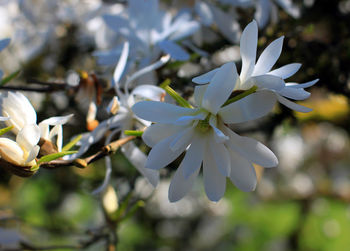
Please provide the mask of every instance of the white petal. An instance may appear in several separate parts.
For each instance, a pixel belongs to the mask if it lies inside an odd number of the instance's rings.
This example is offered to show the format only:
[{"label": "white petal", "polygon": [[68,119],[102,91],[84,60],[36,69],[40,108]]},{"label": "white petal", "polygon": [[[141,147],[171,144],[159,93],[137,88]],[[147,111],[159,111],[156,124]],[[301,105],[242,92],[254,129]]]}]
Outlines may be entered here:
[{"label": "white petal", "polygon": [[206,91],[207,87],[207,85],[203,86],[196,86],[194,90],[194,101],[197,107],[201,107],[202,105],[202,103],[203,97]]},{"label": "white petal", "polygon": [[1,51],[8,46],[11,40],[10,38],[8,38],[0,40],[0,51]]},{"label": "white petal", "polygon": [[37,125],[33,124],[31,125],[26,125],[21,129],[17,135],[16,140],[17,143],[28,152],[30,152],[33,147],[39,142],[40,136],[40,129]]},{"label": "white petal", "polygon": [[300,84],[296,83],[287,83],[286,86],[293,88],[307,88],[312,86],[318,82],[319,80],[320,79],[315,79],[315,80]]},{"label": "white petal", "polygon": [[197,14],[198,14],[200,18],[202,23],[206,26],[210,26],[213,22],[213,15],[212,11],[211,11],[209,6],[204,2],[196,2],[195,6],[195,10]]},{"label": "white petal", "polygon": [[286,79],[292,76],[293,75],[300,69],[301,65],[300,63],[293,63],[289,64],[274,70],[268,73],[270,75],[272,75],[280,77],[283,79]]},{"label": "white petal", "polygon": [[229,62],[220,67],[219,71],[215,74],[207,88],[202,101],[202,106],[212,113],[216,114],[220,108],[225,102],[231,94],[235,86],[238,76],[234,62]]},{"label": "white petal", "polygon": [[192,79],[192,83],[193,82],[197,84],[205,84],[209,83],[214,76],[219,70],[221,68],[217,68],[215,69],[214,69],[208,72],[196,77]]},{"label": "white petal", "polygon": [[53,139],[57,134],[56,145],[59,152],[62,150],[63,138],[63,134],[62,125],[57,125],[53,127],[49,134],[48,140],[49,140],[53,143]]},{"label": "white petal", "polygon": [[213,130],[213,135],[216,143],[222,143],[229,139],[221,130],[217,128],[217,121],[216,117],[212,115],[209,120],[209,123]]},{"label": "white petal", "polygon": [[159,182],[159,171],[150,169],[149,168],[145,168],[145,164],[147,160],[147,158],[145,154],[137,147],[135,145],[133,142],[128,142],[130,143],[125,144],[121,149],[124,154],[128,159],[143,176],[155,187],[156,187]]},{"label": "white petal", "polygon": [[189,125],[192,121],[197,120],[203,120],[207,117],[208,113],[209,112],[203,111],[198,114],[189,116],[183,116],[181,117],[177,120],[175,122],[176,125]]},{"label": "white petal", "polygon": [[257,119],[265,115],[271,111],[276,101],[276,96],[272,91],[263,90],[252,94],[236,102],[230,104],[220,109],[218,113],[221,117],[224,123],[240,123],[248,121]]},{"label": "white petal", "polygon": [[151,100],[156,101],[160,101],[161,97],[166,94],[165,90],[162,89],[162,88],[152,85],[139,85],[141,86],[137,86],[132,92],[131,95],[136,95],[142,97],[142,98]]},{"label": "white petal", "polygon": [[22,93],[16,92],[8,92],[7,97],[2,98],[2,112],[4,116],[10,117],[11,118],[5,122],[9,126],[13,125],[15,127],[11,130],[16,134],[27,124],[36,124],[37,117],[35,111],[33,107],[29,101]]},{"label": "white petal", "polygon": [[298,88],[286,87],[279,91],[278,92],[279,94],[285,97],[290,98],[296,100],[303,100],[307,99],[310,95],[310,93],[306,91],[302,88]]},{"label": "white petal", "polygon": [[169,146],[172,151],[176,151],[179,149],[185,149],[188,145],[188,139],[193,137],[194,129],[191,127],[187,127],[187,128],[177,134],[177,135],[172,141]]},{"label": "white petal", "polygon": [[129,43],[127,42],[125,42],[123,46],[123,48],[117,65],[114,71],[113,76],[113,80],[115,89],[117,89],[119,85],[119,82],[124,71],[127,61],[129,53]]},{"label": "white petal", "polygon": [[181,164],[183,173],[182,173],[185,179],[189,178],[194,173],[200,169],[204,156],[205,150],[207,143],[207,138],[202,136],[202,135],[196,133],[193,138],[193,140],[185,155],[185,156]]},{"label": "white petal", "polygon": [[64,116],[51,117],[39,123],[39,125],[40,127],[40,124],[53,125],[51,126],[58,125],[62,125],[68,122],[74,115],[72,114]]},{"label": "white petal", "polygon": [[214,21],[216,24],[216,26],[219,30],[222,35],[233,44],[237,44],[241,31],[240,29],[240,25],[237,20],[237,17],[226,13],[219,8],[218,8],[213,5],[208,5],[210,8],[212,12],[214,17]]},{"label": "white petal", "polygon": [[161,123],[173,123],[177,121],[180,117],[188,115],[192,115],[198,110],[194,109],[186,108],[166,103],[153,101],[142,101],[137,103],[132,107],[132,111],[139,117],[148,121],[156,122]]},{"label": "white petal", "polygon": [[170,137],[170,136],[178,133],[186,128],[185,126],[172,125],[159,123],[155,123],[157,124],[153,124],[147,128],[144,132],[142,136],[144,143],[150,147],[153,147],[158,143],[164,139]]},{"label": "white petal", "polygon": [[40,150],[40,147],[37,145],[35,145],[30,151],[26,160],[25,159],[25,163],[28,163],[34,160],[37,156]]},{"label": "white petal", "polygon": [[239,154],[234,151],[230,150],[231,168],[230,179],[236,187],[243,191],[248,192],[254,190],[256,186],[257,182],[257,180],[255,170],[251,163],[251,162],[244,158]]},{"label": "white petal", "polygon": [[284,36],[281,37],[273,41],[263,52],[259,58],[255,66],[254,73],[253,71],[253,76],[262,75],[268,73],[271,69],[278,59],[281,53],[282,49]]},{"label": "white petal", "polygon": [[256,58],[258,29],[257,24],[255,20],[252,21],[252,22],[247,25],[242,34],[240,42],[240,51],[242,59],[242,68],[240,76],[241,82],[245,82],[245,80],[251,76],[254,70],[255,62]]},{"label": "white petal", "polygon": [[218,201],[221,199],[225,192],[226,186],[226,177],[222,175],[218,169],[214,160],[214,158],[210,152],[208,148],[204,157],[203,166],[203,174],[205,190],[206,193],[208,198],[212,201]]},{"label": "white petal", "polygon": [[173,152],[170,148],[170,144],[177,136],[178,135],[174,135],[172,136],[167,138],[161,141],[153,147],[148,156],[148,158],[146,164],[146,168],[157,170],[166,166],[177,158],[186,148],[190,143],[192,139],[190,138],[187,139],[187,145],[183,144],[184,147],[179,149]]},{"label": "white petal", "polygon": [[184,177],[183,172],[183,161],[180,165],[178,169],[176,171],[172,179],[169,187],[169,191],[168,195],[170,203],[171,202],[175,202],[183,198],[191,189],[196,178],[197,178],[200,168],[197,169],[190,177],[186,178]]},{"label": "white petal", "polygon": [[277,91],[282,89],[285,85],[285,83],[282,78],[276,76],[270,75],[259,75],[261,76],[256,76],[251,78],[250,81],[252,81],[254,85],[255,85],[261,89],[277,90]]},{"label": "white petal", "polygon": [[264,167],[274,167],[278,165],[278,159],[271,150],[261,143],[251,138],[239,136],[227,127],[222,128],[227,136],[229,134],[230,140],[224,143],[231,149],[237,152],[245,158],[251,161]]},{"label": "white petal", "polygon": [[170,37],[171,40],[176,41],[177,41],[184,38],[189,36],[196,32],[200,27],[200,26],[199,22],[195,21],[188,21],[190,22],[186,22],[186,24],[179,27]]},{"label": "white petal", "polygon": [[24,160],[23,157],[24,153],[20,146],[15,142],[14,141],[7,138],[0,138],[0,157],[9,162],[18,165],[22,165],[24,164]]},{"label": "white petal", "polygon": [[160,42],[159,41],[158,45],[162,51],[163,50],[166,53],[171,55],[172,58],[178,60],[184,61],[188,60],[190,56],[189,55],[184,49],[175,43],[169,40],[164,40]]},{"label": "white petal", "polygon": [[270,16],[271,3],[270,0],[258,0],[256,4],[256,9],[254,17],[256,20],[259,26],[259,28],[262,28],[266,26]]},{"label": "white petal", "polygon": [[101,193],[106,189],[109,184],[110,178],[111,178],[112,168],[112,164],[110,156],[106,156],[105,159],[105,164],[106,168],[105,177],[103,182],[102,185],[101,185],[92,192],[93,195],[97,195]]},{"label": "white petal", "polygon": [[227,177],[231,174],[230,173],[231,166],[229,153],[226,147],[223,143],[216,143],[215,141],[211,141],[209,144],[210,150],[211,152],[217,167],[221,174],[222,175],[226,177]]},{"label": "white petal", "polygon": [[301,17],[300,16],[300,10],[296,5],[295,6],[291,0],[276,0],[277,3],[290,15],[295,18]]},{"label": "white petal", "polygon": [[280,103],[286,106],[291,109],[299,112],[306,113],[311,111],[313,110],[309,108],[298,104],[291,101],[279,95],[277,95],[277,98]]},{"label": "white petal", "polygon": [[4,117],[0,116],[0,121],[5,121],[11,118],[7,117]]}]

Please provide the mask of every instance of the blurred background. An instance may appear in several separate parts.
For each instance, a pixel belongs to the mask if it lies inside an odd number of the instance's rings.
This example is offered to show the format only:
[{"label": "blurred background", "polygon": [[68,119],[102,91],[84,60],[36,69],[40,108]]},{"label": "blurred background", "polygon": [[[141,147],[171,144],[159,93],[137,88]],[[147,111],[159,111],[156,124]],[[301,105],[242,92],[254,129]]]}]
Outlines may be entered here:
[{"label": "blurred background", "polygon": [[[169,203],[167,196],[170,179],[174,169],[178,166],[179,160],[161,172],[161,182],[154,191],[120,152],[112,156],[113,168],[111,186],[103,196],[95,196],[90,193],[102,183],[105,173],[104,159],[94,163],[85,169],[67,167],[51,170],[42,169],[30,179],[17,177],[0,168],[0,250],[111,250],[114,241],[118,250],[272,250],[312,250],[337,251],[348,250],[350,246],[350,124],[349,109],[350,87],[350,0],[305,0],[293,1],[296,11],[283,7],[282,0],[271,1],[271,16],[259,30],[258,55],[274,39],[285,36],[282,53],[275,67],[295,62],[302,63],[302,67],[292,80],[301,83],[320,78],[319,82],[309,90],[312,97],[301,103],[314,110],[304,115],[278,105],[270,115],[255,122],[236,126],[235,132],[258,139],[272,149],[279,159],[279,166],[267,170],[255,165],[259,181],[256,191],[248,193],[240,191],[229,182],[224,198],[217,203],[211,202],[205,197],[202,180],[198,179],[191,193],[177,203]],[[40,1],[5,1],[0,1],[0,38],[11,37],[11,45],[0,53],[0,67],[7,75],[20,69],[21,75],[5,86],[27,86],[40,89],[39,85],[28,85],[28,79],[59,83],[66,87],[40,93],[33,91],[25,93],[37,110],[39,121],[51,116],[74,113],[74,119],[64,127],[64,139],[66,143],[85,128],[86,106],[74,98],[78,90],[67,87],[67,77],[71,71],[95,72],[108,85],[113,67],[98,65],[94,52],[111,49],[119,39],[103,22],[101,15],[122,12],[127,5],[127,1]],[[158,84],[167,78],[171,79],[176,89],[190,97],[194,87],[191,78],[229,61],[235,61],[240,69],[239,52],[239,33],[256,15],[255,1],[236,1],[207,1],[225,16],[227,25],[239,25],[231,35],[217,18],[209,25],[203,25],[192,37],[193,43],[207,54],[192,53],[189,62],[172,61],[157,71]],[[190,8],[195,19],[201,21],[201,17],[195,10],[195,1],[170,1],[161,1],[160,8],[175,13],[182,8]],[[114,93],[106,92],[97,117],[100,121],[108,118],[104,108]],[[118,203],[122,218],[113,224],[108,210],[115,210]],[[103,140],[92,147],[88,153],[94,153],[104,145]]]}]

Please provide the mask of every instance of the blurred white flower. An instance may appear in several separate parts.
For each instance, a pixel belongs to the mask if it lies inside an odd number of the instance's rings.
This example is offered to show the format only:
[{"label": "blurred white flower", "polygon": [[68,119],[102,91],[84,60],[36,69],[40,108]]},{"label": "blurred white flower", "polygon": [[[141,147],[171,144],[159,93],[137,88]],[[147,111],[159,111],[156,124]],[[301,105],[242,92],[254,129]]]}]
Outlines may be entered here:
[{"label": "blurred white flower", "polygon": [[[129,93],[129,88],[131,83],[138,78],[162,66],[169,60],[169,56],[162,57],[159,61],[140,70],[131,75],[123,85],[121,86],[120,80],[128,60],[129,50],[129,44],[125,43],[118,63],[113,74],[113,86],[118,96],[114,97],[111,101],[108,107],[108,111],[114,115],[110,118],[101,122],[91,133],[84,134],[79,143],[80,147],[78,153],[66,157],[67,159],[74,159],[80,157],[89,149],[91,145],[102,139],[108,130],[113,130],[111,136],[106,140],[106,144],[110,143],[112,136],[120,132],[122,137],[125,137],[124,130],[137,129],[141,129],[151,124],[148,122],[136,117],[130,108],[140,100],[154,100],[158,101],[165,95],[165,91],[158,87],[151,85],[141,85],[133,89],[131,93]],[[147,169],[144,167],[146,160],[146,156],[132,141],[122,146],[121,150],[128,159],[144,177],[146,177],[153,186],[157,186],[159,179],[159,175],[158,171]],[[111,161],[107,156],[106,161],[107,170],[104,185],[97,191],[102,191],[104,187],[108,184],[109,176],[111,172]]]},{"label": "blurred white flower", "polygon": [[[263,90],[267,90],[275,94],[273,98],[291,109],[301,112],[308,112],[312,109],[297,104],[286,98],[290,98],[296,100],[303,100],[309,97],[310,94],[303,89],[314,85],[319,79],[302,84],[292,83],[285,83],[285,79],[289,78],[297,72],[302,65],[298,63],[292,63],[271,71],[272,68],[281,54],[283,41],[283,36],[273,41],[261,54],[257,62],[256,61],[256,57],[258,34],[258,29],[256,21],[254,19],[244,30],[240,42],[240,51],[242,59],[242,69],[234,90],[246,90],[250,88],[254,85],[258,87],[257,93]],[[208,83],[219,69],[219,67],[209,72],[195,78],[192,81],[198,84],[204,84]],[[244,108],[247,114],[251,113],[261,105],[267,102],[268,97],[262,97],[261,100],[255,100],[253,105]]]},{"label": "blurred white flower", "polygon": [[[145,143],[152,148],[146,163],[146,168],[157,170],[166,166],[174,160],[187,149],[185,156],[174,176],[169,189],[169,200],[173,202],[178,200],[187,194],[199,172],[202,162],[205,190],[208,198],[213,201],[218,201],[224,195],[226,184],[226,177],[229,177],[234,184],[243,191],[250,191],[255,189],[256,183],[256,175],[252,163],[256,163],[264,167],[272,167],[277,165],[278,161],[274,154],[265,146],[259,142],[249,138],[239,136],[225,125],[233,122],[247,122],[246,116],[242,115],[241,102],[251,102],[254,96],[265,95],[264,91],[252,94],[241,100],[222,107],[235,87],[238,77],[234,63],[228,63],[219,68],[207,86],[196,86],[194,96],[196,108],[187,108],[161,102],[147,101],[138,102],[132,108],[135,114],[141,118],[155,123],[146,129],[142,137]],[[249,119],[263,116],[270,111],[271,107],[265,106],[264,108],[250,115]],[[267,96],[273,97],[273,94],[266,92]]]},{"label": "blurred white flower", "polygon": [[[191,35],[199,28],[199,23],[193,20],[189,11],[181,11],[173,18],[170,12],[159,11],[158,0],[151,0],[147,1],[141,0],[128,0],[128,8],[126,12],[120,15],[105,15],[104,20],[109,27],[118,34],[122,35],[130,44],[130,62],[137,61],[141,62],[141,67],[147,65],[160,55],[162,51],[177,60],[189,60],[189,54],[176,42]],[[109,52],[96,53],[98,60],[101,64],[110,65],[116,63],[116,56],[120,54],[120,48],[116,48]]]}]

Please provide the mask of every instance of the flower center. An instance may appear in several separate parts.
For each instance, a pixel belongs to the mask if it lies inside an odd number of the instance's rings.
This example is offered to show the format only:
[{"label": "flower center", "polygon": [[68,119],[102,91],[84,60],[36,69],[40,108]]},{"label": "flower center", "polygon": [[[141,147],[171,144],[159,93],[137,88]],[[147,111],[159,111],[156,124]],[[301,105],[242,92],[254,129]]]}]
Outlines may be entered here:
[{"label": "flower center", "polygon": [[196,128],[200,131],[204,133],[205,132],[207,132],[210,127],[209,120],[210,116],[209,115],[203,120],[199,120],[197,125]]}]

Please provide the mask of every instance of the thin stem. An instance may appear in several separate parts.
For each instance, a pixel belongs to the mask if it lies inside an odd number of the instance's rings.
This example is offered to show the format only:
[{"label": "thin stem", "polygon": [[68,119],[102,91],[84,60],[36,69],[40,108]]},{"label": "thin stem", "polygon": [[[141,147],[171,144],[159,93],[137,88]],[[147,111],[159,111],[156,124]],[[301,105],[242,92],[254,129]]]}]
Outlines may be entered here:
[{"label": "thin stem", "polygon": [[159,86],[163,89],[176,101],[178,102],[180,106],[188,108],[193,108],[191,104],[186,100],[179,95],[176,91],[169,86],[171,81],[169,80],[171,79],[167,79]]},{"label": "thin stem", "polygon": [[236,102],[253,93],[255,93],[258,87],[256,86],[254,86],[249,89],[240,94],[239,94],[236,96],[232,98],[227,100],[223,105],[222,107],[226,106],[232,103]]}]

